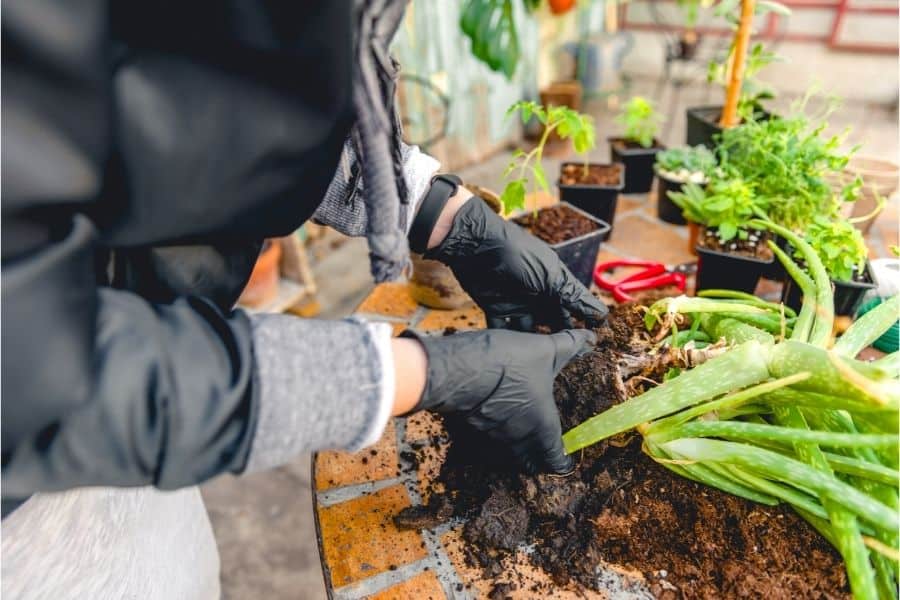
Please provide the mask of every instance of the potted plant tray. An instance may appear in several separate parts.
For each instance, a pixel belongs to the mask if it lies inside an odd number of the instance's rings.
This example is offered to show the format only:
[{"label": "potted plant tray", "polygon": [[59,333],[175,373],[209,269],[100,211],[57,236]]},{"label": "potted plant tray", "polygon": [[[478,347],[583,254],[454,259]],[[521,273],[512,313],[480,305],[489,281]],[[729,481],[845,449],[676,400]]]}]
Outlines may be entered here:
[{"label": "potted plant tray", "polygon": [[630,194],[648,193],[651,188],[654,176],[654,165],[657,153],[666,148],[658,139],[654,138],[652,146],[644,147],[637,143],[620,137],[612,137],[608,139],[610,146],[610,153],[613,162],[623,163],[625,170],[625,182],[621,193]]},{"label": "potted plant tray", "polygon": [[512,220],[549,245],[558,255],[562,261],[583,285],[587,287],[591,285],[593,270],[602,241],[610,229],[609,224],[566,202],[561,202],[556,205],[525,213]]},{"label": "potted plant tray", "polygon": [[728,289],[753,293],[760,278],[771,266],[775,259],[767,244],[768,233],[757,230],[750,230],[746,241],[736,238],[727,242],[721,242],[714,228],[701,229],[696,247],[698,258],[695,291],[710,289]]},{"label": "potted plant tray", "polygon": [[585,175],[585,164],[566,162],[561,165],[558,184],[561,201],[566,202],[608,224],[609,229],[602,239],[607,240],[612,234],[618,197],[624,186],[625,174],[625,167],[620,163],[605,164],[589,163]]}]

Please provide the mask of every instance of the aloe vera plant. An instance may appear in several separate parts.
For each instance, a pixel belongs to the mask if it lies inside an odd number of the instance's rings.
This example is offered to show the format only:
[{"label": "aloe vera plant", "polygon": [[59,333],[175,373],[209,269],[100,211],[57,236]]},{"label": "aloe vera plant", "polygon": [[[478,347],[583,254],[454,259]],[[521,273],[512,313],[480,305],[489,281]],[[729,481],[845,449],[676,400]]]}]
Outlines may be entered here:
[{"label": "aloe vera plant", "polygon": [[[900,311],[900,295],[891,298],[855,322],[836,343],[833,339],[833,296],[828,274],[816,251],[798,235],[766,220],[751,220],[751,225],[782,235],[798,250],[807,266],[807,275],[774,243],[771,248],[804,289],[803,304],[799,314],[745,294],[708,289],[701,298],[665,298],[649,308],[646,318],[648,329],[660,323],[678,340],[678,324],[684,314],[692,316],[693,339],[724,340],[731,344],[724,352],[586,421],[563,435],[564,447],[570,453],[611,436],[636,428],[644,438],[644,447],[649,456],[680,475],[754,501],[770,504],[787,502],[839,550],[844,559],[854,598],[896,598],[900,552],[898,478],[900,395],[896,356],[869,363],[855,359],[857,354],[895,322]],[[773,335],[770,324],[781,324]]]}]

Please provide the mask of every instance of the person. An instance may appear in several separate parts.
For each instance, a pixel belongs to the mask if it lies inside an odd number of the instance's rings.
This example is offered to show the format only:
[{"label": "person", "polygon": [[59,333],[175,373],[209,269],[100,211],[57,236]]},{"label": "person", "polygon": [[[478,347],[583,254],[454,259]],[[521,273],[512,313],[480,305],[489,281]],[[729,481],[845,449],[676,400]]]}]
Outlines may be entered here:
[{"label": "person", "polygon": [[[222,473],[240,474],[279,466],[305,452],[328,448],[355,450],[377,441],[389,417],[424,410],[461,414],[472,426],[507,445],[527,470],[570,471],[552,395],[553,376],[564,364],[596,341],[590,330],[564,329],[572,315],[599,324],[606,308],[577,281],[548,247],[497,216],[449,176],[438,176],[438,162],[402,142],[391,105],[396,68],[386,51],[406,4],[395,0],[131,2],[12,0],[4,4],[2,240],[2,494],[3,498],[2,593],[9,598],[201,598],[218,596],[218,557],[196,484]],[[375,281],[394,279],[407,272],[409,247],[447,264],[487,316],[491,329],[437,338],[408,333],[392,340],[387,326],[354,320],[324,321],[269,314],[250,315],[233,307],[265,238],[286,235],[311,218],[368,240]],[[550,335],[524,333],[542,315],[561,331]]]}]

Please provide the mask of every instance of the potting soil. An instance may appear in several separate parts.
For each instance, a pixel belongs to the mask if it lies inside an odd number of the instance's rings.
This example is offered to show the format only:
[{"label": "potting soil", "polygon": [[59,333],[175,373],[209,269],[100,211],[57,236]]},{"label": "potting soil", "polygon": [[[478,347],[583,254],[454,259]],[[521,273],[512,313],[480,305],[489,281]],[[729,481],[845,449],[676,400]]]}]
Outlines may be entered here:
[{"label": "potting soil", "polygon": [[[762,506],[676,476],[641,452],[641,437],[633,432],[587,447],[576,456],[576,472],[566,477],[547,475],[526,476],[516,472],[514,460],[500,447],[484,447],[489,443],[462,422],[447,418],[444,423],[451,442],[439,475],[427,491],[428,506],[408,509],[394,519],[400,527],[429,528],[456,516],[466,519],[463,534],[467,561],[494,583],[492,597],[502,598],[515,588],[537,597],[552,597],[559,588],[600,590],[597,566],[606,563],[640,571],[650,592],[659,598],[764,598],[768,600],[806,598],[850,598],[841,558],[821,536],[788,508]],[[623,400],[626,393],[615,364],[622,355],[646,352],[650,337],[643,333],[642,314],[633,304],[613,308],[607,326],[598,330],[599,341],[595,352],[570,363],[555,380],[554,397],[561,414],[564,431]],[[526,545],[533,547],[528,559],[549,574],[557,588],[543,589],[502,568],[503,557]],[[434,452],[431,447],[416,452]]]},{"label": "potting soil", "polygon": [[706,228],[701,231],[698,241],[699,245],[710,250],[764,260],[768,260],[773,257],[773,253],[767,242],[770,237],[768,232],[754,229],[748,231],[747,240],[736,237],[724,243],[719,237],[715,229],[711,228]]},{"label": "potting soil", "polygon": [[608,165],[589,165],[586,173],[583,165],[567,164],[561,168],[560,182],[564,185],[596,185],[615,186],[619,185],[621,176],[621,165],[616,164]]},{"label": "potting soil", "polygon": [[549,244],[555,244],[579,237],[595,231],[599,228],[598,224],[585,216],[565,205],[556,205],[551,207],[541,209],[535,214],[531,212],[516,218],[515,221],[543,241]]}]

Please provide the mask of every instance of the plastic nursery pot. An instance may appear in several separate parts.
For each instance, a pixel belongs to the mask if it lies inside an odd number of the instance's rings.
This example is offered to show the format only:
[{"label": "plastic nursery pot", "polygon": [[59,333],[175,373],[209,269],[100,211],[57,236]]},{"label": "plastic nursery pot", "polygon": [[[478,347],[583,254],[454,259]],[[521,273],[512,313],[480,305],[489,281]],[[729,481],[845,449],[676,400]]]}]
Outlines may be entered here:
[{"label": "plastic nursery pot", "polygon": [[659,151],[664,150],[665,146],[655,138],[652,147],[647,148],[637,145],[633,145],[621,138],[613,137],[608,138],[610,145],[610,151],[613,162],[619,162],[625,165],[625,180],[624,187],[620,192],[627,194],[649,193],[654,177],[654,167],[656,155]]},{"label": "plastic nursery pot", "polygon": [[[835,314],[839,316],[854,316],[859,308],[866,293],[870,290],[877,288],[877,281],[870,264],[867,260],[865,271],[865,281],[838,281],[832,280],[834,287],[834,304]],[[799,310],[802,304],[802,295],[800,289],[791,277],[786,276],[783,284],[781,302],[795,310]]]},{"label": "plastic nursery pot", "polygon": [[[558,184],[560,200],[569,204],[608,224],[608,229],[603,237],[604,241],[610,237],[612,233],[617,202],[619,193],[623,188],[626,175],[624,165],[618,164],[620,168],[618,182],[614,184],[562,184],[562,170],[569,166],[584,167],[579,163],[566,162],[561,165],[560,170],[561,176]],[[603,163],[589,163],[589,167],[611,168],[615,164]]]},{"label": "plastic nursery pot", "polygon": [[[609,232],[610,225],[604,221],[566,202],[560,202],[559,204],[549,207],[539,209],[537,213],[560,206],[566,207],[597,225],[597,229],[586,234],[549,245],[557,254],[561,260],[583,285],[590,287],[592,280],[593,271],[601,244]],[[515,218],[513,221],[521,225]]]},{"label": "plastic nursery pot", "polygon": [[275,238],[264,242],[261,252],[254,266],[249,279],[239,299],[240,304],[251,307],[260,307],[273,300],[278,295],[279,271],[279,265],[282,251],[280,241]]},{"label": "plastic nursery pot", "polygon": [[695,292],[707,289],[727,289],[753,293],[762,275],[775,259],[771,257],[767,260],[710,249],[697,243],[696,248],[698,258],[695,288]]},{"label": "plastic nursery pot", "polygon": [[[713,140],[714,135],[721,133],[722,128],[717,124],[723,109],[722,105],[687,108],[686,113],[686,143],[690,146],[703,145],[710,149],[714,149],[716,145]],[[762,109],[756,116],[760,119],[769,119],[774,115]]]},{"label": "plastic nursery pot", "polygon": [[[677,225],[685,225],[688,223],[682,213],[682,209],[675,204],[668,196],[668,192],[680,192],[686,182],[677,181],[657,172],[657,214],[660,219],[666,222]],[[693,243],[691,247],[693,250]]]}]

